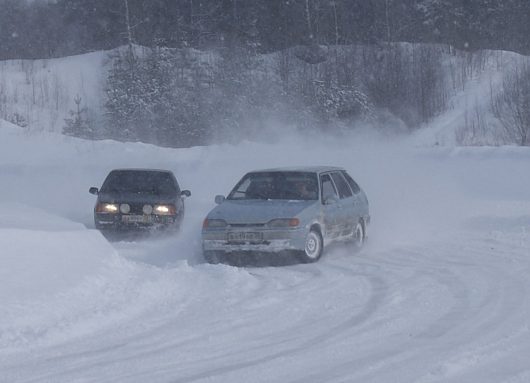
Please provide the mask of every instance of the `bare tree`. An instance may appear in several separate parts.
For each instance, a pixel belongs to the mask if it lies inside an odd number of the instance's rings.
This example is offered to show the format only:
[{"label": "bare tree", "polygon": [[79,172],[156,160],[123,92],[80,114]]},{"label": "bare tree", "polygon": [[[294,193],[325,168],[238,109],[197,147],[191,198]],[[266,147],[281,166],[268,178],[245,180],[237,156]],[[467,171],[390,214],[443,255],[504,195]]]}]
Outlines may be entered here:
[{"label": "bare tree", "polygon": [[130,19],[130,15],[129,4],[128,0],[124,0],[125,10],[126,29],[128,46],[131,54],[132,54],[133,50],[133,44],[132,29]]},{"label": "bare tree", "polygon": [[514,71],[506,75],[503,80],[502,89],[496,96],[492,96],[492,110],[503,126],[505,135],[508,140],[521,146],[530,146],[530,66],[526,61],[523,65],[516,67]]},{"label": "bare tree", "polygon": [[312,42],[314,37],[313,34],[311,19],[310,4],[310,0],[306,0],[305,3],[306,20],[308,32],[309,41]]}]

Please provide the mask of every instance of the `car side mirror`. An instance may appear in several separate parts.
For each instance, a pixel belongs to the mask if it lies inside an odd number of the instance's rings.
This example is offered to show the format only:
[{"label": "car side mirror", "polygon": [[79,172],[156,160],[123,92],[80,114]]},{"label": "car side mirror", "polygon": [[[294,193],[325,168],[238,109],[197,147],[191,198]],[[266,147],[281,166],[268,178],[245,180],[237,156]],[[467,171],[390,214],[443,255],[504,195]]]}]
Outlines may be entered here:
[{"label": "car side mirror", "polygon": [[98,195],[99,191],[97,187],[90,187],[89,189],[89,193],[94,195]]},{"label": "car side mirror", "polygon": [[221,195],[216,195],[215,198],[215,203],[218,204],[222,204],[225,200],[225,196]]},{"label": "car side mirror", "polygon": [[183,190],[182,192],[181,190],[181,196],[188,197],[192,196],[191,195],[191,191],[187,190]]}]

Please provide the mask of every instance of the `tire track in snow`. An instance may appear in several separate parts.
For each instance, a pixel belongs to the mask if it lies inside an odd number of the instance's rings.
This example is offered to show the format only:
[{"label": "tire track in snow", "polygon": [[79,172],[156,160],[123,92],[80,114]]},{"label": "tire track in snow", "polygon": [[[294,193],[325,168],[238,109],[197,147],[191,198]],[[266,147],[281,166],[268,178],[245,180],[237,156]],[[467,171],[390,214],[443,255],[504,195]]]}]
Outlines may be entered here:
[{"label": "tire track in snow", "polygon": [[[515,256],[510,244],[497,243],[497,251],[491,251],[489,243],[459,239],[453,244],[432,243],[427,246],[398,248],[390,252],[369,253],[369,249],[354,257],[331,253],[316,265],[300,265],[282,268],[259,268],[237,269],[221,266],[198,265],[189,269],[193,283],[188,289],[195,293],[174,312],[170,306],[177,302],[178,294],[169,294],[167,302],[158,302],[145,312],[114,325],[126,329],[113,335],[113,328],[99,333],[93,341],[66,344],[66,350],[72,349],[77,352],[59,354],[49,349],[54,356],[32,355],[38,368],[23,381],[69,381],[78,376],[98,375],[98,381],[138,381],[185,382],[205,380],[232,381],[253,375],[256,381],[276,380],[297,382],[318,381],[395,381],[397,370],[400,381],[457,381],[468,373],[478,374],[490,363],[497,366],[508,361],[517,352],[528,356],[530,345],[527,327],[529,280],[520,275],[519,263],[509,264],[510,259],[522,260],[523,254]],[[186,328],[182,327],[200,307],[210,305],[219,318],[198,318]],[[133,322],[149,319],[152,314],[158,324],[142,328]],[[237,342],[223,348],[231,333],[238,333]],[[308,360],[317,360],[323,358],[321,366],[300,366]],[[312,307],[310,302],[327,303],[325,307]],[[142,359],[151,368],[142,368],[137,362]],[[260,375],[259,371],[273,371],[271,375]],[[289,366],[283,375],[279,366]],[[270,326],[262,323],[263,319],[271,321]],[[174,271],[160,270],[163,275]]]},{"label": "tire track in snow", "polygon": [[[455,298],[455,303],[448,306],[444,315],[429,324],[427,328],[411,337],[403,336],[400,342],[394,345],[388,345],[383,349],[376,349],[361,357],[334,364],[330,367],[291,382],[324,381],[348,382],[353,381],[417,381],[422,383],[440,381],[462,382],[462,375],[470,370],[474,372],[470,381],[490,381],[495,368],[499,369],[508,364],[513,355],[528,355],[530,347],[530,333],[526,317],[529,312],[526,297],[529,291],[528,279],[522,280],[515,278],[515,273],[499,269],[496,263],[489,264],[461,262],[452,258],[447,259],[448,248],[441,252],[437,251],[427,252],[426,263],[420,268],[441,285],[449,289],[451,296]],[[476,245],[465,258],[483,261],[486,250],[484,244]],[[463,272],[460,268],[463,264],[474,269],[471,273],[467,270],[462,274],[474,277],[471,281],[459,276]],[[483,373],[483,380],[475,380],[481,370],[489,366],[489,374]],[[402,366],[410,366],[409,371],[396,378],[396,371],[404,370]],[[428,361],[427,366],[415,366],[414,360]],[[473,294],[477,288],[480,295],[478,300],[474,300]],[[426,369],[432,371],[423,378],[419,378]],[[396,268],[402,267],[399,261],[392,261]],[[458,257],[462,254],[458,248],[453,250]],[[452,264],[460,265],[452,270],[447,266]],[[486,254],[486,258],[494,257],[494,254]],[[412,262],[402,262],[410,267]],[[451,345],[447,353],[447,343]],[[445,355],[445,360],[439,361]]]},{"label": "tire track in snow", "polygon": [[[292,346],[289,345],[281,351],[270,353],[264,356],[241,362],[230,364],[200,372],[195,374],[187,375],[183,378],[173,379],[172,382],[191,382],[216,376],[223,375],[254,366],[265,364],[271,361],[287,357],[292,357],[297,354],[307,352],[308,349],[313,349],[323,343],[331,343],[335,338],[339,338],[343,332],[354,327],[358,326],[367,321],[380,305],[387,293],[387,289],[383,279],[377,277],[364,275],[345,268],[336,268],[327,266],[331,269],[344,271],[348,271],[350,276],[361,277],[367,278],[371,287],[371,294],[367,303],[363,305],[363,309],[355,315],[333,326],[328,327],[325,332],[315,335],[309,336],[307,340],[298,345]],[[217,360],[223,361],[226,357],[201,360],[201,363],[211,363]],[[239,354],[246,354],[249,350],[242,350]],[[312,269],[308,274],[315,275]],[[277,341],[272,344],[277,347]],[[143,376],[147,378],[148,374]]]}]

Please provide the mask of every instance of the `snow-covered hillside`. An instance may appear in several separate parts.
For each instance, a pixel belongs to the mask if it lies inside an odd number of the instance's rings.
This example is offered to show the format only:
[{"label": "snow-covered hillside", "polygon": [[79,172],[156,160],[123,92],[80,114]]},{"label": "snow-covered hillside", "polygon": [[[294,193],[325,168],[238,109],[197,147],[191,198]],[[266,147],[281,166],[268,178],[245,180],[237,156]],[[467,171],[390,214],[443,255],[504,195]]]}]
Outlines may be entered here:
[{"label": "snow-covered hillside", "polygon": [[[86,108],[88,119],[97,137],[110,137],[101,131],[109,128],[105,126],[106,81],[111,65],[111,58],[116,50],[48,60],[20,60],[0,61],[0,118],[24,127],[31,132],[62,132],[66,121],[77,108],[76,99],[80,102],[79,108]],[[511,52],[493,51],[462,52],[446,48],[440,57],[443,82],[440,97],[447,98],[446,109],[419,130],[416,141],[424,145],[496,145],[504,141],[499,137],[500,123],[491,114],[491,100],[501,89],[503,76],[514,71],[515,67],[528,63],[528,58]],[[243,132],[252,131],[251,136],[273,134],[269,130],[272,121],[276,119],[271,110],[265,108],[267,117],[251,115],[240,121],[232,121]],[[260,56],[253,76],[257,78],[267,78],[272,82],[279,81],[278,66],[283,52]],[[390,116],[388,111],[377,113],[382,122],[375,124],[384,130],[403,131],[404,124],[395,116]],[[185,53],[211,70],[215,65],[215,52],[190,50]],[[356,53],[357,46],[340,47],[339,52],[347,57],[361,55],[362,51]],[[303,61],[293,59],[289,70],[306,72]],[[413,56],[411,44],[396,44],[402,50],[401,54]],[[219,139],[222,123],[217,121],[218,126],[212,126],[211,134]],[[356,73],[370,72],[354,59]],[[145,57],[147,50],[137,45],[136,50],[138,57]],[[419,45],[438,53],[440,48],[435,45]],[[367,48],[370,54],[378,55],[376,48]],[[308,122],[294,118],[290,122],[303,124]],[[223,141],[233,141],[233,138],[223,137]],[[310,71],[326,71],[316,67]],[[364,86],[357,78],[358,86]],[[251,84],[242,84],[243,89]]]},{"label": "snow-covered hillside", "polygon": [[90,117],[98,122],[104,103],[103,99],[108,63],[108,52],[96,52],[87,54],[56,59],[28,60],[16,60],[0,61],[0,118],[14,122],[33,131],[61,132],[65,124],[64,119],[70,117],[70,111],[76,111],[75,98],[80,97],[80,106],[89,110]]},{"label": "snow-covered hillside", "polygon": [[[169,149],[141,144],[123,144],[110,141],[89,142],[50,133],[32,134],[0,120],[0,382],[330,382],[527,382],[530,378],[527,356],[530,352],[530,180],[527,176],[530,152],[527,148],[417,148],[414,141],[359,134],[341,139],[287,136],[280,142]],[[205,264],[200,254],[200,225],[216,194],[225,194],[245,171],[268,166],[324,164],[345,166],[368,193],[373,221],[365,250],[354,255],[347,248],[333,247],[317,264],[242,268]],[[183,230],[178,236],[131,242],[108,243],[92,226],[93,196],[88,193],[89,186],[99,186],[109,170],[118,167],[151,167],[172,169],[183,188],[191,189]]]}]

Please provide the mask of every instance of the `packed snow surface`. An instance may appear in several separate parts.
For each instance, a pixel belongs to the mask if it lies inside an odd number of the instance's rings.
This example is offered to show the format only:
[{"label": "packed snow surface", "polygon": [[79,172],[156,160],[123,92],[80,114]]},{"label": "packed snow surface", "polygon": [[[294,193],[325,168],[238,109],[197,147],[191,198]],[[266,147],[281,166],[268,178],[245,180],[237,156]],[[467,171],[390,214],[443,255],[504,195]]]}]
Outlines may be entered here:
[{"label": "packed snow surface", "polygon": [[[51,134],[29,134],[0,121],[0,382],[420,382],[530,382],[530,199],[530,150],[510,147],[464,148],[414,147],[413,142],[363,135],[335,138],[285,136],[281,141],[180,149],[166,149],[140,144],[84,141]],[[245,172],[259,168],[317,164],[344,166],[368,193],[372,217],[367,246],[359,254],[344,246],[329,247],[318,264],[251,267],[205,264],[200,251],[200,226],[216,194],[226,194]],[[190,189],[183,230],[177,236],[109,243],[92,225],[93,196],[88,193],[89,186],[100,186],[108,171],[121,166],[172,169],[183,189]]]}]

